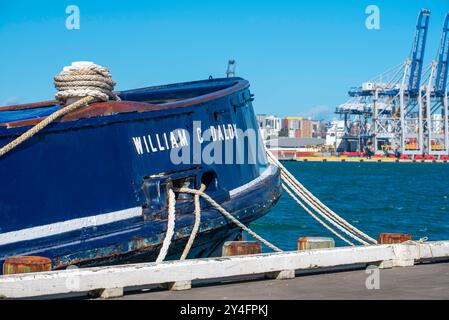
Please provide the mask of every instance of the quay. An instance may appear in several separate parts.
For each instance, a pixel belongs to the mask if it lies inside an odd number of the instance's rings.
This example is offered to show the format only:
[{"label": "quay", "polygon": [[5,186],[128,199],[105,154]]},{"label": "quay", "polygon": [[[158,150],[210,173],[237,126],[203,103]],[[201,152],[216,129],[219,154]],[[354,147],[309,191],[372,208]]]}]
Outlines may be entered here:
[{"label": "quay", "polygon": [[[177,298],[184,299],[218,298],[225,299],[248,299],[267,298],[276,299],[287,298],[317,297],[335,297],[343,290],[348,297],[359,298],[367,298],[371,293],[363,293],[363,297],[358,293],[367,289],[365,284],[368,274],[363,274],[368,266],[374,266],[373,272],[379,271],[380,287],[378,295],[388,298],[397,292],[397,298],[406,297],[414,294],[421,298],[420,291],[426,297],[448,297],[449,287],[449,263],[441,263],[449,260],[449,241],[408,241],[398,244],[389,244],[343,247],[225,257],[123,265],[21,274],[5,275],[0,277],[0,298],[55,298],[92,296],[105,298],[132,297],[140,299]],[[184,291],[180,293],[150,291],[138,296],[135,294],[138,290],[154,288],[156,286],[175,291]],[[227,281],[235,281],[236,277],[241,283],[204,287],[205,284]],[[335,273],[350,268],[358,271]],[[252,281],[266,277],[273,280]],[[307,273],[315,273],[318,275],[306,276]],[[130,292],[135,295],[124,295]]]},{"label": "quay", "polygon": [[336,157],[315,156],[311,157],[284,158],[279,158],[279,160],[284,161],[310,162],[357,162],[378,163],[448,163],[448,160],[443,160],[411,159],[382,158],[376,158],[354,157]]},{"label": "quay", "polygon": [[217,282],[212,285],[199,284],[188,291],[173,291],[161,290],[156,287],[152,289],[130,291],[122,297],[116,299],[125,300],[202,300],[206,299],[219,300],[227,300],[231,299],[242,300],[304,300],[341,299],[345,300],[398,299],[429,299],[433,300],[440,299],[449,299],[449,263],[437,263],[433,264],[423,264],[407,268],[379,269],[379,288],[367,288],[366,283],[369,275],[364,268],[356,270],[337,270],[325,272],[296,272],[296,278],[282,281],[272,280],[265,280],[261,277],[254,277],[251,282],[235,280],[234,282],[226,281]]}]

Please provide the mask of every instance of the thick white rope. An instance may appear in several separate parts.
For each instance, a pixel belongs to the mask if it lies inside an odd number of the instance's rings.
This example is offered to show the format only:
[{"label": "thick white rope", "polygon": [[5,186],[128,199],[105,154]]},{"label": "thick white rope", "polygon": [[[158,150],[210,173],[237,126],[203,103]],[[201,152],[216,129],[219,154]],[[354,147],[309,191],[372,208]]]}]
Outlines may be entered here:
[{"label": "thick white rope", "polygon": [[306,195],[291,182],[288,177],[281,173],[281,176],[284,182],[302,199],[305,203],[322,217],[345,234],[359,242],[365,245],[369,245],[370,244],[361,239],[349,231],[331,216],[330,216],[325,212],[316,207],[313,203],[309,201]]},{"label": "thick white rope", "polygon": [[[201,214],[200,197],[197,193],[194,196],[194,204],[195,208],[194,210],[195,220],[193,228],[191,234],[182,254],[180,260],[185,260],[187,257],[193,244],[197,234],[198,233],[201,221]],[[203,183],[200,188],[200,192],[205,192],[203,191],[207,188],[206,187]]]},{"label": "thick white rope", "polygon": [[318,213],[322,216],[327,218],[330,222],[332,220],[334,225],[338,224],[340,231],[342,226],[346,229],[345,233],[363,244],[368,244],[359,238],[352,235],[351,231],[356,234],[362,237],[375,244],[377,241],[370,237],[354,226],[349,223],[334,212],[326,206],[318,199],[295,178],[275,157],[270,150],[266,149],[269,161],[277,166],[281,169],[282,174],[281,176],[284,181],[290,185],[292,189],[296,191],[299,196],[310,206]]},{"label": "thick white rope", "polygon": [[172,239],[174,234],[175,224],[175,209],[176,199],[174,191],[170,188],[168,191],[168,217],[166,234],[160,251],[156,260],[156,264],[164,261],[166,256]]},{"label": "thick white rope", "polygon": [[316,220],[327,229],[332,233],[336,235],[339,238],[348,244],[352,246],[355,244],[345,238],[329,226],[317,216],[293,194],[285,184],[282,184],[283,189],[297,202],[300,206]]},{"label": "thick white rope", "polygon": [[281,177],[283,180],[295,193],[297,195],[312,209],[319,215],[341,231],[342,232],[362,244],[367,245],[369,244],[352,233],[341,224],[337,221],[331,216],[313,203],[307,195],[303,192],[290,180],[288,176],[286,176],[282,172]]},{"label": "thick white rope", "polygon": [[54,83],[58,91],[56,95],[56,99],[63,101],[73,98],[78,98],[88,96],[95,97],[98,101],[117,100],[121,100],[113,92],[114,87],[116,84],[113,80],[108,68],[103,67],[90,62],[74,62],[72,65],[65,67],[61,73],[54,78]]},{"label": "thick white rope", "polygon": [[293,184],[305,194],[304,196],[306,197],[317,206],[319,207],[316,209],[321,211],[326,212],[336,220],[349,229],[371,241],[376,241],[359,230],[342,218],[326,206],[318,199],[306,188],[277,160],[270,151],[269,156],[273,161],[276,165],[280,166],[283,173],[291,180]]},{"label": "thick white rope", "polygon": [[259,241],[263,243],[268,247],[273,250],[277,252],[283,252],[283,251],[260,236],[242,223],[231,214],[227,211],[208,195],[205,192],[184,187],[175,190],[178,192],[183,193],[189,193],[195,195],[199,195],[207,201],[217,210],[246,232]]},{"label": "thick white rope", "polygon": [[295,185],[303,191],[309,199],[315,203],[323,210],[328,212],[329,214],[348,228],[366,239],[374,243],[377,243],[377,241],[364,233],[360,230],[355,227],[342,218],[325,205],[318,199],[306,188],[278,161],[271,152],[267,148],[267,154],[274,164],[281,168],[282,172],[286,175],[293,181]]},{"label": "thick white rope", "polygon": [[58,110],[43,120],[9,143],[0,149],[0,157],[4,156],[7,153],[12,150],[19,145],[29,139],[42,130],[57,119],[68,113],[72,112],[93,102],[97,99],[87,96],[65,107]]}]

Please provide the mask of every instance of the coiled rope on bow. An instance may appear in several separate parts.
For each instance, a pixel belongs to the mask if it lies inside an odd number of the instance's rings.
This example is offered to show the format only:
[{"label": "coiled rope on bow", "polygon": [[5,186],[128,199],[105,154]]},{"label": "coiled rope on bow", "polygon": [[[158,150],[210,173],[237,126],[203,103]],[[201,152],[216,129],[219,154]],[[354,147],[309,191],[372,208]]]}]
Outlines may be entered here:
[{"label": "coiled rope on bow", "polygon": [[120,99],[112,92],[115,84],[108,69],[94,64],[90,62],[74,62],[71,66],[65,67],[61,73],[54,78],[55,85],[58,90],[55,98],[64,103],[72,99],[73,103],[63,106],[40,122],[12,141],[0,149],[0,158],[19,145],[32,137],[59,118],[80,108],[97,101],[106,101],[110,98],[116,100]]},{"label": "coiled rope on bow", "polygon": [[91,62],[74,62],[71,66],[65,67],[61,73],[54,78],[54,84],[58,91],[56,95],[56,99],[62,101],[66,101],[72,98],[79,97],[94,97],[97,101],[120,100],[118,96],[113,93],[114,88],[116,84],[112,79],[109,69],[95,64]]},{"label": "coiled rope on bow", "polygon": [[[284,183],[282,185],[289,195],[320,223],[337,236],[348,244],[353,245],[354,244],[336,231],[317,216],[318,215],[338,229],[346,235],[359,242],[365,245],[373,244],[377,244],[377,241],[349,223],[325,205],[318,199],[295,178],[276,158],[271,152],[271,151],[266,148],[266,152],[268,157],[269,162],[275,165],[281,169],[281,177]],[[317,215],[313,214],[307,207],[308,205]],[[297,198],[299,197],[304,203],[303,203]],[[366,239],[367,241],[363,240],[362,238]],[[298,197],[294,196],[295,193]]]}]

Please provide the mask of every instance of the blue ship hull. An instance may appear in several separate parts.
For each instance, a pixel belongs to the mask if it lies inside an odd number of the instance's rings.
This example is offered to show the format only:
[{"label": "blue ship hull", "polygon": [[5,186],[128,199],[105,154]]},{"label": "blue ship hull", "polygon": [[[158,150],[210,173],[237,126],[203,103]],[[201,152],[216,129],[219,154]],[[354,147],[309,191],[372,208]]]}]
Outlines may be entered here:
[{"label": "blue ship hull", "polygon": [[[0,188],[0,265],[8,256],[37,255],[51,258],[54,270],[70,265],[93,266],[135,262],[154,261],[158,254],[167,228],[167,191],[169,187],[183,185],[198,189],[201,183],[207,185],[206,192],[242,222],[248,223],[262,216],[272,208],[280,196],[279,169],[268,165],[258,133],[248,81],[238,78],[201,81],[127,91],[118,93],[122,101],[96,103],[66,116],[0,159],[0,176],[3,182]],[[202,202],[202,225],[188,258],[218,255],[223,242],[237,238],[241,230],[206,203]],[[36,104],[0,108],[0,146],[5,145],[46,116],[61,107],[56,101]],[[194,221],[192,197],[180,194],[177,199],[175,234],[168,253],[168,259],[178,259],[190,235]],[[244,147],[240,149],[236,145],[242,142]],[[255,132],[255,138],[251,139],[251,132]],[[210,156],[204,162],[203,155]]]}]

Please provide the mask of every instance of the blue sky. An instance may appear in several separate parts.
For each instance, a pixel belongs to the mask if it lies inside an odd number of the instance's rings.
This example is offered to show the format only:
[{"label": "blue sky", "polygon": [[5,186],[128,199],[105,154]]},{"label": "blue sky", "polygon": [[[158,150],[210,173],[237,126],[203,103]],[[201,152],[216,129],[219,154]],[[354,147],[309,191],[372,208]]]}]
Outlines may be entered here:
[{"label": "blue sky", "polygon": [[[410,52],[417,15],[421,8],[429,8],[432,12],[426,57],[427,63],[436,56],[444,15],[449,9],[449,0],[409,0],[273,1],[176,1],[172,0],[154,1],[104,1],[96,0],[44,1],[0,0],[0,105],[52,99],[55,92],[52,79],[64,66],[78,60],[88,60],[109,67],[120,89],[162,84],[224,76],[227,60],[231,58],[237,61],[236,74],[249,80],[256,99],[254,103],[257,113],[311,116],[319,118],[332,117],[333,108],[346,100],[348,89],[404,61]],[[368,30],[365,26],[365,8],[372,3],[380,8],[381,30]],[[65,26],[66,15],[65,10],[68,5],[78,5],[81,13],[81,30],[67,30]]]}]

